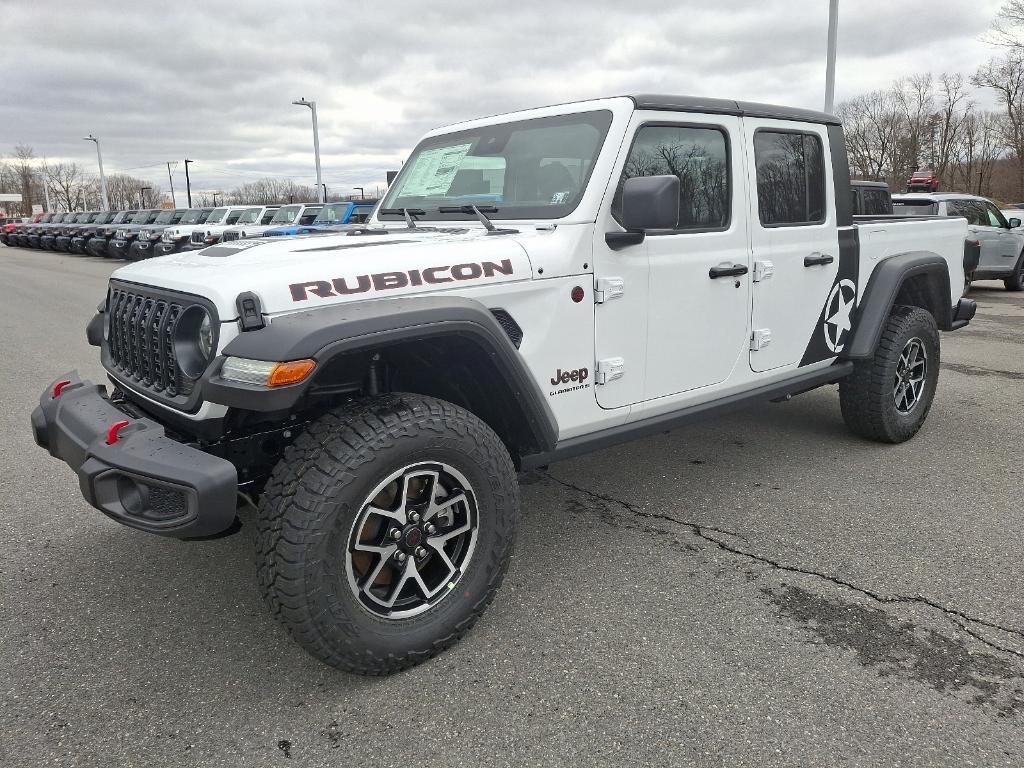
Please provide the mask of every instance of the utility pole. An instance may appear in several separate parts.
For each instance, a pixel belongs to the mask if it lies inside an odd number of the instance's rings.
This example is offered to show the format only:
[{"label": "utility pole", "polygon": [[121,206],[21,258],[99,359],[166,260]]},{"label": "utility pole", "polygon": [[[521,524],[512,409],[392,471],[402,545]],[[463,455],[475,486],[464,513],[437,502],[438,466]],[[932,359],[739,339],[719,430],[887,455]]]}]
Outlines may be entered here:
[{"label": "utility pole", "polygon": [[316,174],[316,182],[318,194],[322,194],[321,202],[326,203],[326,186],[322,183],[317,116],[316,101],[308,101],[303,98],[292,102],[293,105],[305,106],[311,108]]},{"label": "utility pole", "polygon": [[172,197],[172,206],[176,209],[176,199],[173,186],[173,181],[171,171],[171,164],[168,160],[167,165],[169,182],[170,190]]},{"label": "utility pole", "polygon": [[190,209],[192,206],[190,186],[189,170],[188,168],[189,164],[195,162],[186,158],[184,161],[185,169],[187,192],[188,205]]},{"label": "utility pole", "polygon": [[48,168],[44,157],[42,180],[42,185],[44,194],[45,208],[46,212],[50,212],[52,210],[48,187]]},{"label": "utility pole", "polygon": [[222,193],[217,192],[213,192],[212,194],[213,198],[213,206],[216,207],[217,205],[217,196]]},{"label": "utility pole", "polygon": [[104,172],[100,143],[99,139],[90,134],[82,139],[95,142],[97,153],[101,187],[102,206],[104,210],[110,210],[106,180]]},{"label": "utility pole", "polygon": [[837,40],[838,12],[838,0],[830,0],[827,52],[826,77],[824,111],[831,114],[834,109],[834,94],[835,72]]}]

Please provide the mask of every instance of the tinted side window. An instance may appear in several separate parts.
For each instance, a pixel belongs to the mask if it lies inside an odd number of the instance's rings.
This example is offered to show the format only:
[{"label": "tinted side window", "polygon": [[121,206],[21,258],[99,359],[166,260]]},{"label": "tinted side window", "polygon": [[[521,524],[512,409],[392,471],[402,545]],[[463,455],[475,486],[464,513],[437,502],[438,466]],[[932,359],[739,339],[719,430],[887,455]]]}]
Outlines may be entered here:
[{"label": "tinted side window", "polygon": [[679,215],[676,230],[715,229],[728,226],[730,216],[730,191],[726,137],[720,129],[673,126],[644,126],[638,131],[621,175],[612,206],[612,214],[621,222],[622,195],[623,185],[627,179],[640,176],[675,175],[680,181]]},{"label": "tinted side window", "polygon": [[754,145],[760,222],[764,225],[779,225],[821,223],[825,217],[825,174],[822,145],[819,137],[813,134],[764,131],[755,132]]},{"label": "tinted side window", "polygon": [[973,201],[967,200],[960,200],[955,202],[951,201],[947,203],[947,215],[957,217],[965,217],[970,225],[981,226],[988,226],[988,218],[982,207]]},{"label": "tinted side window", "polygon": [[864,194],[864,205],[865,213],[871,215],[883,215],[890,214],[889,197],[884,191],[877,190],[866,190]]},{"label": "tinted side window", "polygon": [[853,215],[858,215],[862,214],[860,197],[855,189],[851,190],[852,198],[852,209]]}]

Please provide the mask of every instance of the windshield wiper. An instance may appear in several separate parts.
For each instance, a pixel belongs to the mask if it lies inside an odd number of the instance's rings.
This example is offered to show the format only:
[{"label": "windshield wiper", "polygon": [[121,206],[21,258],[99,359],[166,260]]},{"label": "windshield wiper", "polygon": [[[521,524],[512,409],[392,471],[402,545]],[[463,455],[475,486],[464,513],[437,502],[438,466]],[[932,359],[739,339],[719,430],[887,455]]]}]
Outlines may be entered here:
[{"label": "windshield wiper", "polygon": [[471,205],[451,206],[440,206],[438,209],[439,213],[457,213],[474,214],[487,230],[489,232],[493,232],[497,229],[484,212],[493,213],[497,212],[498,208],[492,205],[477,206],[470,204]]},{"label": "windshield wiper", "polygon": [[417,208],[383,208],[377,213],[379,214],[402,215],[405,219],[408,228],[413,229],[417,228],[412,216],[421,216],[425,215],[425,210]]}]

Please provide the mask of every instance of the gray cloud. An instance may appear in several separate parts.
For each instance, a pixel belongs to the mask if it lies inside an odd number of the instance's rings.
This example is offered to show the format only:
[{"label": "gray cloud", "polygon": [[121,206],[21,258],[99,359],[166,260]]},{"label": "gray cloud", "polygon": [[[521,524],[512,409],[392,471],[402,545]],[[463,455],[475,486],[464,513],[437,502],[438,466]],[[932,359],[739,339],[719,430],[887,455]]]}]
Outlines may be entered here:
[{"label": "gray cloud", "polygon": [[[699,94],[820,107],[828,3],[818,0],[707,3],[683,0],[668,5],[661,0],[490,3],[436,2],[341,3],[211,2],[138,3],[22,2],[0,0],[0,72],[5,73],[0,110],[0,153],[26,142],[50,158],[74,159],[91,169],[94,155],[80,137],[92,132],[103,139],[106,165],[165,182],[159,163],[190,156],[196,189],[225,189],[266,174],[313,180],[309,112],[289,104],[301,95],[319,101],[324,178],[336,190],[382,182],[385,170],[396,167],[423,131],[463,119],[544,104],[639,91]],[[837,95],[841,99],[921,70],[970,72],[993,53],[980,40],[1001,2],[898,4],[876,0],[842,0]],[[179,163],[175,184],[184,185]]]}]

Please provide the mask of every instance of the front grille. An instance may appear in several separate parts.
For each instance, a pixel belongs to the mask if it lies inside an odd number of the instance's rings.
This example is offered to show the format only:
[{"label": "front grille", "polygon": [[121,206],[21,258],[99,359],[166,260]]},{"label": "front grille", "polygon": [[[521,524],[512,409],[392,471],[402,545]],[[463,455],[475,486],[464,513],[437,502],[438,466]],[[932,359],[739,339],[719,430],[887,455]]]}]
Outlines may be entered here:
[{"label": "front grille", "polygon": [[222,241],[224,242],[238,240],[240,237],[240,233],[233,231],[225,231],[222,236]]},{"label": "front grille", "polygon": [[201,231],[195,231],[191,233],[190,240],[192,244],[200,245],[205,243],[205,233]]},{"label": "front grille", "polygon": [[188,396],[194,387],[194,381],[181,371],[176,358],[174,341],[177,322],[188,306],[164,298],[152,296],[118,287],[112,287],[108,307],[109,321],[108,338],[110,361],[115,371],[145,388],[169,397]]}]

